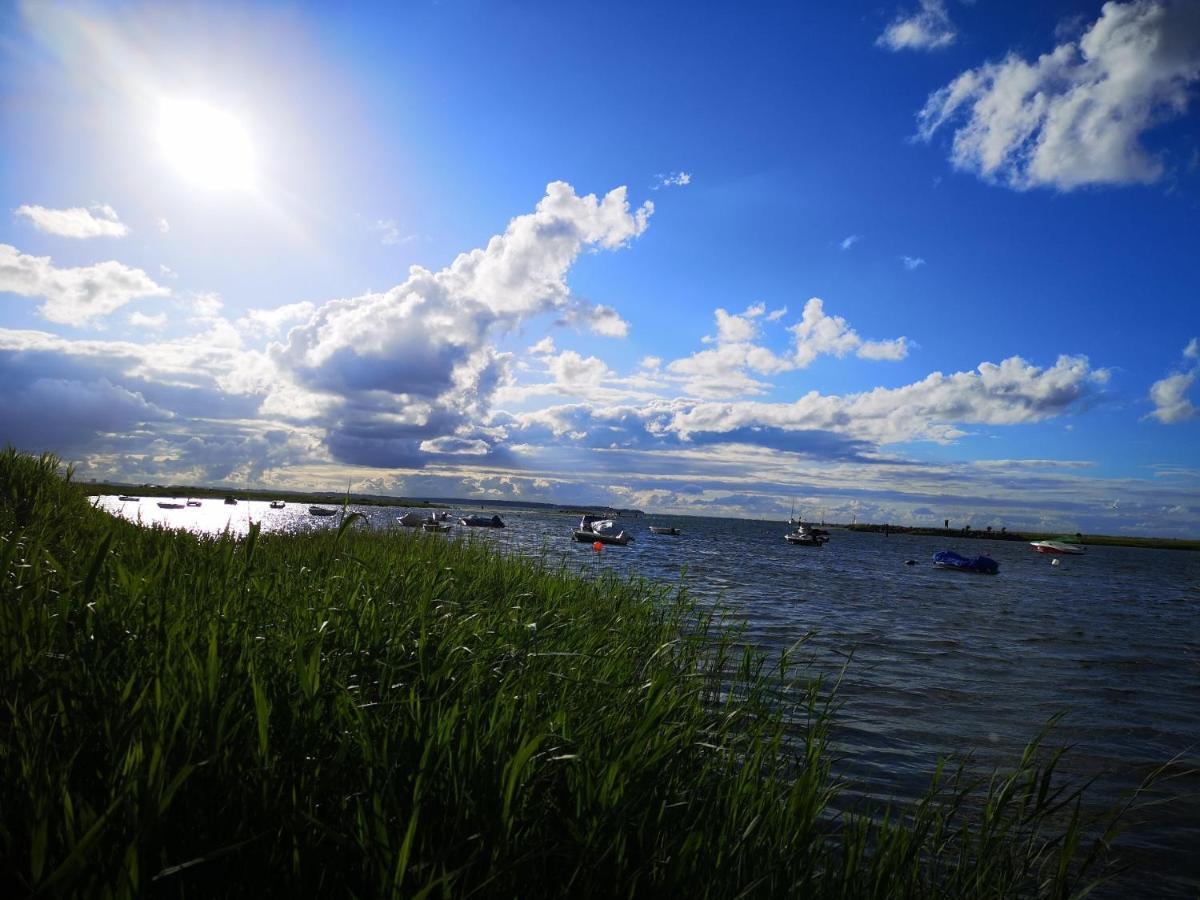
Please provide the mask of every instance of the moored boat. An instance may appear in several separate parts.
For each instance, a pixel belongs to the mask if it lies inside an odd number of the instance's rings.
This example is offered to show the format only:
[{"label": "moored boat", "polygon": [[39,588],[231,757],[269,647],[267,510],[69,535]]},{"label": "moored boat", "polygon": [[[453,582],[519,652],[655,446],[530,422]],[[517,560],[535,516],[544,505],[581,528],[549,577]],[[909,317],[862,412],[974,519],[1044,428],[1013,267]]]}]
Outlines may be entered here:
[{"label": "moored boat", "polygon": [[473,514],[459,518],[459,523],[464,526],[471,527],[503,528],[506,526],[497,514],[489,517],[479,514]]},{"label": "moored boat", "polygon": [[436,533],[442,533],[449,532],[452,527],[449,523],[434,521],[426,521],[421,524],[422,531]]},{"label": "moored boat", "polygon": [[401,516],[397,517],[398,524],[405,527],[420,527],[428,520],[414,512],[410,511]]},{"label": "moored boat", "polygon": [[337,514],[338,510],[326,508],[318,506],[310,506],[308,510],[311,515],[322,517],[329,517]]},{"label": "moored boat", "polygon": [[141,501],[139,497],[128,495],[122,495],[117,499],[121,502],[136,502]]},{"label": "moored boat", "polygon": [[677,536],[682,534],[679,528],[668,526],[649,526],[649,530],[652,534],[663,535],[672,535]]},{"label": "moored boat", "polygon": [[285,501],[278,500],[270,502],[270,509],[283,509],[286,505]]},{"label": "moored boat", "polygon": [[158,507],[164,509],[184,509],[186,504],[175,502],[169,502],[159,501],[157,504]]},{"label": "moored boat", "polygon": [[187,507],[199,507],[202,505],[202,501],[198,500],[189,499],[185,502]]},{"label": "moored boat", "polygon": [[580,542],[594,543],[598,542],[602,544],[624,546],[633,540],[632,536],[622,529],[619,531],[614,521],[610,519],[600,519],[593,515],[583,515],[579,527],[573,530],[573,540]]},{"label": "moored boat", "polygon": [[226,496],[224,499],[224,503],[227,505],[236,505],[238,501],[235,497],[231,496]]},{"label": "moored boat", "polygon": [[951,550],[944,550],[933,554],[933,563],[935,567],[951,570],[974,572],[984,574],[998,574],[999,566],[996,561],[985,555],[973,557],[965,557]]},{"label": "moored boat", "polygon": [[1080,555],[1086,553],[1086,548],[1081,545],[1064,541],[1056,540],[1030,541],[1030,545],[1035,552],[1046,554],[1055,554]]}]

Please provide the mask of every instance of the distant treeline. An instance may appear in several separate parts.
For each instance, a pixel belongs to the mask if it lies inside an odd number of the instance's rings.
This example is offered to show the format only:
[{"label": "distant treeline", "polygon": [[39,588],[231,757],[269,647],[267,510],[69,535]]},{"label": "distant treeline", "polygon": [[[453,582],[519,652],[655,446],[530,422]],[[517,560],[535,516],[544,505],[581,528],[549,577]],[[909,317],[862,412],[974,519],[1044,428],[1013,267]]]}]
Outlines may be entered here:
[{"label": "distant treeline", "polygon": [[1085,545],[1100,546],[1120,546],[1153,549],[1200,550],[1200,540],[1126,536],[1095,535],[1078,533],[1064,536],[1063,532],[1026,532],[989,529],[977,529],[966,526],[960,529],[921,527],[911,527],[887,524],[855,524],[846,526],[847,530],[863,532],[888,533],[1009,541],[1073,540]]}]

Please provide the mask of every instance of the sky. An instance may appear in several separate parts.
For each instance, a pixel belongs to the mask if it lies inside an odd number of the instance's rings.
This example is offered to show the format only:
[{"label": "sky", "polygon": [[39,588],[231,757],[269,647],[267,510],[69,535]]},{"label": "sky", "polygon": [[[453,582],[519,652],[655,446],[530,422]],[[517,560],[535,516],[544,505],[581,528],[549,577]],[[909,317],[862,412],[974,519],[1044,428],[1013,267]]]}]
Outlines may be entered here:
[{"label": "sky", "polygon": [[923,0],[828,4],[576,3],[442,0],[393,4],[17,3],[0,7],[0,443],[61,455],[83,480],[366,491],[396,495],[604,504],[669,513],[868,522],[1200,537],[1200,1],[1158,0],[1101,3]]}]

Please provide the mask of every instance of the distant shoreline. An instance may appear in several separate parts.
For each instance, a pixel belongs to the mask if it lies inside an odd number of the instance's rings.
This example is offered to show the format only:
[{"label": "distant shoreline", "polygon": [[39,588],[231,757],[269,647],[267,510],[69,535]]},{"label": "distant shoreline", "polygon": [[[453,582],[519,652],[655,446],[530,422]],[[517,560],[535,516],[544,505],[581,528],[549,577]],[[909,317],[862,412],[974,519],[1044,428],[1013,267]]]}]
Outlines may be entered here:
[{"label": "distant shoreline", "polygon": [[[327,491],[308,492],[266,489],[232,489],[179,485],[143,485],[90,482],[79,485],[87,495],[126,493],[144,497],[186,497],[202,499],[233,497],[239,500],[282,501],[303,504],[340,504],[347,499],[347,492]],[[628,518],[642,518],[655,515],[632,509],[617,509],[612,507],[556,504],[544,502],[472,498],[410,498],[360,494],[349,492],[350,504],[365,506],[421,508],[508,508],[576,515],[585,513]],[[840,528],[852,531],[1008,541],[1031,541],[1063,538],[1063,532],[1004,531],[972,529],[950,529],[882,524],[850,524],[828,523],[825,527]],[[1083,534],[1077,540],[1086,545],[1200,551],[1200,539],[1189,539]]]}]

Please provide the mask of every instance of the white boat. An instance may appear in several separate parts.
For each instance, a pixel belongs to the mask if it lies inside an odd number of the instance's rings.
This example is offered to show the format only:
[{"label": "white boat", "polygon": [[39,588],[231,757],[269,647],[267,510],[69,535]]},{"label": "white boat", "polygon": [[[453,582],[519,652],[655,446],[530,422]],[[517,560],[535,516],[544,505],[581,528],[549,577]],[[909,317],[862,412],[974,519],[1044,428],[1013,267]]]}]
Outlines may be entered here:
[{"label": "white boat", "polygon": [[181,509],[186,508],[184,504],[176,502],[167,502],[159,501],[157,504],[158,507],[164,509]]},{"label": "white boat", "polygon": [[421,524],[422,530],[426,532],[442,533],[449,532],[452,526],[448,523],[433,521],[426,521]]},{"label": "white boat", "polygon": [[397,518],[397,522],[402,526],[407,527],[421,527],[427,520],[412,510]]},{"label": "white boat", "polygon": [[1082,555],[1086,552],[1086,548],[1082,545],[1056,540],[1044,540],[1040,541],[1029,542],[1035,552],[1046,554]]},{"label": "white boat", "polygon": [[578,528],[573,531],[573,539],[578,542],[595,543],[624,546],[634,539],[625,530],[618,530],[615,522],[610,519],[599,519],[592,515],[584,515]]},{"label": "white boat", "polygon": [[118,498],[120,502],[137,502],[141,499],[139,497],[128,495],[122,495]]},{"label": "white boat", "polygon": [[672,535],[677,536],[682,534],[679,528],[668,526],[649,526],[649,530],[652,534],[663,535]]},{"label": "white boat", "polygon": [[790,544],[805,546],[821,546],[828,541],[828,533],[821,529],[816,529],[797,521],[795,531],[785,534],[785,540]]},{"label": "white boat", "polygon": [[468,527],[504,528],[506,526],[497,514],[489,517],[479,514],[472,514],[459,519],[459,524]]},{"label": "white boat", "polygon": [[199,507],[202,505],[202,501],[190,499],[186,501],[186,507]]}]

